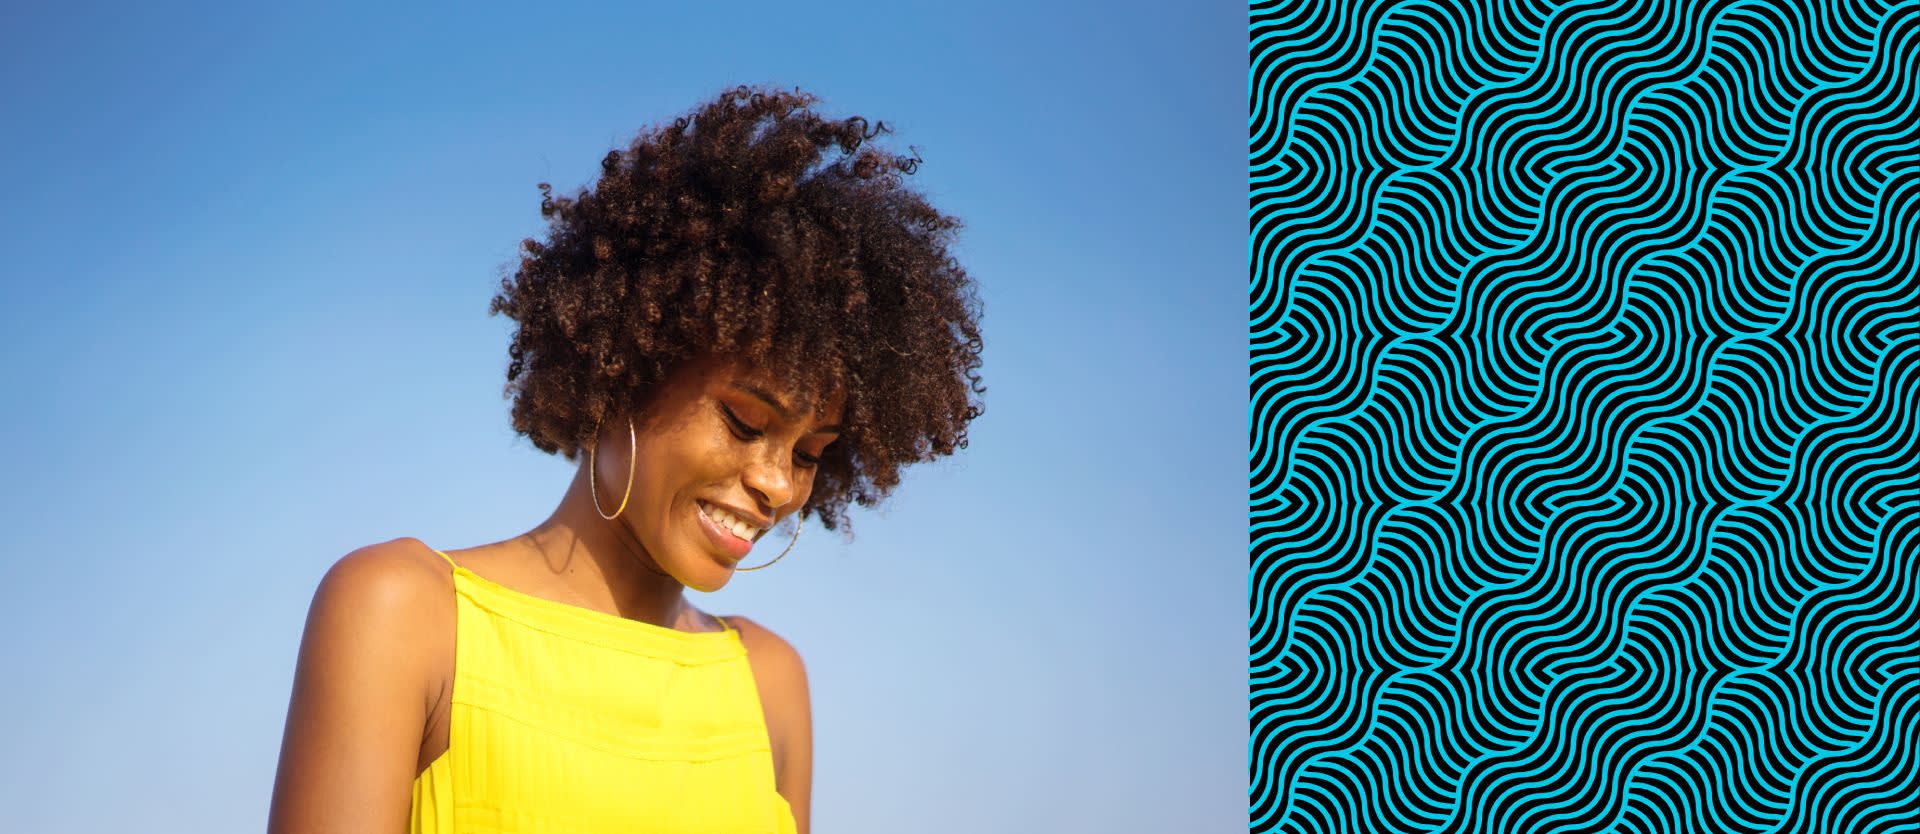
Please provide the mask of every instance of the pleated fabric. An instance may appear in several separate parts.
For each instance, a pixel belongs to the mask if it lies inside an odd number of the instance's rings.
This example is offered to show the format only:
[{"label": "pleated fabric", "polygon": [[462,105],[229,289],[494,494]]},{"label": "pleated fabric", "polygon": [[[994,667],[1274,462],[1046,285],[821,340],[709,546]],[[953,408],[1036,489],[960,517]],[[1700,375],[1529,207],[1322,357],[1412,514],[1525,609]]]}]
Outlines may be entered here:
[{"label": "pleated fabric", "polygon": [[770,742],[745,645],[729,623],[724,632],[688,633],[526,594],[484,579],[436,550],[452,566],[456,600],[456,644],[448,750],[414,781],[410,831],[419,834],[585,834],[600,832],[675,834],[792,834],[797,830],[789,805],[776,790]]}]

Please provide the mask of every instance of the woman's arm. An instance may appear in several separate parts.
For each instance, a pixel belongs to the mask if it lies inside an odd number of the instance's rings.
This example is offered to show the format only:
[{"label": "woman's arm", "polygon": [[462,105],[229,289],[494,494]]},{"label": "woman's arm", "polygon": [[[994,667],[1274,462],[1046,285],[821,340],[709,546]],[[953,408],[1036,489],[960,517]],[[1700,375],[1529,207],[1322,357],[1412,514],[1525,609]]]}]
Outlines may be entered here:
[{"label": "woman's arm", "polygon": [[268,834],[315,834],[339,832],[405,832],[409,820],[412,788],[430,699],[425,626],[433,610],[436,577],[414,557],[391,542],[354,551],[336,562],[320,581],[309,610],[298,657],[268,821]]},{"label": "woman's arm", "polygon": [[764,708],[776,758],[776,788],[792,810],[799,834],[808,834],[810,827],[810,804],[813,758],[810,694],[804,666],[798,651],[776,633],[745,617],[735,616],[728,619],[740,627],[743,642],[747,646],[759,693]]},{"label": "woman's arm", "polygon": [[810,698],[804,667],[798,654],[789,649],[789,660],[777,665],[783,667],[779,674],[783,678],[786,746],[782,758],[782,768],[777,788],[793,810],[798,834],[809,834],[813,752]]}]

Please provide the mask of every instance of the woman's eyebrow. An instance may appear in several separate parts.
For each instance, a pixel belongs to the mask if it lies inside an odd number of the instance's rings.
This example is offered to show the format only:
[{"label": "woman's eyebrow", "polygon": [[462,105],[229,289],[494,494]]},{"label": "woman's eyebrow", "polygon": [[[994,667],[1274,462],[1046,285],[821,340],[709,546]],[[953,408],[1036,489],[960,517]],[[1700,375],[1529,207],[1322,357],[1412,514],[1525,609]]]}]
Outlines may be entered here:
[{"label": "woman's eyebrow", "polygon": [[[772,408],[785,420],[792,421],[793,417],[790,409],[771,393],[757,386],[747,383],[735,381],[730,383],[731,387],[749,394],[759,399]],[[813,430],[813,434],[832,433],[839,433],[843,427],[838,424],[819,427]]]}]

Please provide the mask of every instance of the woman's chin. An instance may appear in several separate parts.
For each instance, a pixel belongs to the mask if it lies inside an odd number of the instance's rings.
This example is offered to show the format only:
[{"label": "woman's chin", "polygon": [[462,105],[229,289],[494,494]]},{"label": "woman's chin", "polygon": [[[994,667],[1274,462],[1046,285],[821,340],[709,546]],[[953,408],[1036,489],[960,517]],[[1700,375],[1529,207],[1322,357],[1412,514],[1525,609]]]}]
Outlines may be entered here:
[{"label": "woman's chin", "polygon": [[709,593],[723,588],[730,580],[734,573],[733,565],[723,557],[704,552],[696,560],[695,564],[671,572],[683,585],[690,589]]},{"label": "woman's chin", "polygon": [[683,583],[688,589],[704,593],[713,593],[725,587],[729,580],[731,572],[729,571],[724,575],[711,580],[702,581],[698,583]]}]

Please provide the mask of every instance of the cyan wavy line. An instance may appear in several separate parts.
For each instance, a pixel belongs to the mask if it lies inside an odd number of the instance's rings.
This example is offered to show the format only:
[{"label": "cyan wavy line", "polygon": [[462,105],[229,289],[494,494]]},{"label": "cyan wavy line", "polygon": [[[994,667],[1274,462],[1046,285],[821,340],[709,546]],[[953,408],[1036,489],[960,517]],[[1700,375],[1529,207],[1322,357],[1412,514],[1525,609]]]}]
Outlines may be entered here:
[{"label": "cyan wavy line", "polygon": [[1920,831],[1911,801],[1920,768],[1920,422],[1920,0],[1364,0],[1250,4],[1249,131],[1249,816],[1254,831]]}]

